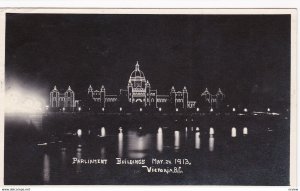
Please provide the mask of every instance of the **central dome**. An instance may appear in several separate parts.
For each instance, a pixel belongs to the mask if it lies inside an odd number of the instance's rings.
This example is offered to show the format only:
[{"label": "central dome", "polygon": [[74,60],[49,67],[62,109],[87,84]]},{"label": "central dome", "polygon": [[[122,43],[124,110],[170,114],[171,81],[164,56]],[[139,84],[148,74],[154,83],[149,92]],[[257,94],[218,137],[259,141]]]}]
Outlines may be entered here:
[{"label": "central dome", "polygon": [[146,81],[144,73],[139,69],[139,66],[138,61],[136,65],[135,64],[135,69],[131,74],[129,80],[129,84],[132,84],[133,86],[133,88],[144,88],[145,86]]},{"label": "central dome", "polygon": [[143,72],[139,69],[139,65],[137,61],[137,64],[135,66],[135,70],[131,73],[129,81],[133,82],[134,81],[146,81],[145,78],[145,76]]}]

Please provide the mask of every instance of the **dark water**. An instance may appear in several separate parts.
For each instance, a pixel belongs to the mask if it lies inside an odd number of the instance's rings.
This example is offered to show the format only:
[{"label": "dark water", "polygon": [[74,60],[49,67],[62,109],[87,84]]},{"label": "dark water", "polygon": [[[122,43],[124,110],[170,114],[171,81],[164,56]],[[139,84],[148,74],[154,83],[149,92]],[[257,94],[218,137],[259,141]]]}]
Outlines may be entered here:
[{"label": "dark water", "polygon": [[[166,124],[160,123],[159,126],[152,120],[143,121],[138,124],[125,123],[121,126],[115,124],[111,126],[96,125],[91,127],[87,124],[80,124],[74,128],[65,128],[60,133],[52,132],[45,135],[41,116],[6,116],[5,123],[5,184],[23,184],[27,185],[44,184],[109,184],[113,185],[128,184],[173,184],[214,185],[289,185],[289,121],[280,116],[269,118],[249,119],[236,122],[220,121],[211,126],[206,123],[197,122],[191,125],[183,123],[179,125]],[[144,159],[146,166],[158,167],[162,169],[172,169],[180,166],[183,173],[149,173],[146,168],[142,168],[143,165],[118,165],[116,158],[129,159]],[[107,159],[107,164],[73,164],[73,158],[79,159]],[[162,159],[169,164],[152,164],[152,159]]]}]

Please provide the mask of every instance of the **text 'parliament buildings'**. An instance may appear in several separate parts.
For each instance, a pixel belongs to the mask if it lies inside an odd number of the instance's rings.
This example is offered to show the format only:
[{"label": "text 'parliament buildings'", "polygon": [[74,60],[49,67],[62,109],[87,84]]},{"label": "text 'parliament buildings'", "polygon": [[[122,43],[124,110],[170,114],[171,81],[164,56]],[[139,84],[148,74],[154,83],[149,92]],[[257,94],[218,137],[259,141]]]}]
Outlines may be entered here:
[{"label": "text 'parliament buildings'", "polygon": [[75,100],[75,93],[69,85],[67,90],[63,92],[58,90],[56,85],[50,93],[50,102],[49,109],[53,111],[97,111],[116,110],[121,111],[129,108],[141,111],[149,109],[153,109],[159,111],[165,110],[178,111],[193,109],[198,111],[203,108],[207,108],[210,110],[220,108],[221,104],[225,97],[225,96],[219,87],[217,94],[211,94],[206,87],[203,93],[199,95],[197,99],[193,101],[189,100],[189,96],[187,88],[185,86],[179,91],[175,90],[174,86],[171,87],[169,95],[159,95],[157,90],[151,89],[150,81],[146,80],[144,73],[140,69],[138,62],[137,62],[134,70],[131,74],[128,81],[127,89],[120,89],[118,95],[108,94],[103,84],[99,90],[96,90],[90,85],[87,90],[85,99],[79,100]]}]

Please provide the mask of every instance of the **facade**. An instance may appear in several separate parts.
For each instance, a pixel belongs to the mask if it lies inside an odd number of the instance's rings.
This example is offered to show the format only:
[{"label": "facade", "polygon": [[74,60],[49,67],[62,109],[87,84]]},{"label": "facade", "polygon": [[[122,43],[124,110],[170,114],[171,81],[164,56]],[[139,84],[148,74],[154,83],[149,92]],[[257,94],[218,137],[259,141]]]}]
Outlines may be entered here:
[{"label": "facade", "polygon": [[[130,74],[126,89],[120,89],[119,94],[108,94],[103,84],[99,90],[95,89],[90,85],[87,90],[87,96],[86,100],[83,100],[84,106],[89,110],[100,110],[104,111],[110,108],[119,108],[121,110],[128,107],[138,107],[142,112],[142,108],[156,108],[160,110],[167,108],[174,110],[190,109],[198,107],[201,100],[193,101],[189,100],[188,90],[185,86],[180,90],[175,90],[174,86],[171,87],[168,95],[160,95],[156,89],[152,89],[150,82],[146,78],[144,74],[140,69],[139,63],[137,62],[134,69]],[[61,94],[56,87],[50,92],[50,107],[55,108],[72,108],[79,107],[79,101],[75,99],[75,94],[69,85],[68,90]],[[214,95],[210,94],[207,88],[201,95],[201,98],[204,98],[204,102],[211,108],[218,108],[223,100],[225,96],[219,87],[218,93]]]},{"label": "facade", "polygon": [[55,85],[54,88],[50,93],[50,108],[53,108],[67,110],[73,110],[74,108],[79,106],[78,100],[75,100],[75,92],[71,89],[70,85],[67,90],[63,92],[58,91],[57,87]]}]

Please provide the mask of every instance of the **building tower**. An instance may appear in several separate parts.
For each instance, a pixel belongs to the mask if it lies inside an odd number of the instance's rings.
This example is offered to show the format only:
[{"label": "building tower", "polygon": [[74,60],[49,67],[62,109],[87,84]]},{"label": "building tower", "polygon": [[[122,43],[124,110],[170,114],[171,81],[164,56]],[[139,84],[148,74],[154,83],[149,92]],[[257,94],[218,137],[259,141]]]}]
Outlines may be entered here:
[{"label": "building tower", "polygon": [[150,106],[151,101],[150,100],[150,95],[151,87],[149,81],[147,80],[145,88],[146,88],[146,97],[145,106]]},{"label": "building tower", "polygon": [[130,79],[129,78],[128,85],[128,100],[131,104],[132,102],[132,91],[133,85]]},{"label": "building tower", "polygon": [[104,87],[104,85],[102,85],[100,91],[100,104],[102,108],[105,108],[105,103],[106,91]]},{"label": "building tower", "polygon": [[170,102],[172,106],[173,108],[173,105],[176,109],[176,94],[174,86],[172,86],[170,93]]},{"label": "building tower", "polygon": [[91,98],[93,94],[93,89],[91,85],[90,85],[88,89],[88,94]]},{"label": "building tower", "polygon": [[186,109],[188,105],[188,93],[186,87],[187,86],[184,86],[183,91],[183,108]]},{"label": "building tower", "polygon": [[50,93],[50,107],[59,107],[58,104],[59,96],[59,92],[56,87],[55,85],[54,88]]},{"label": "building tower", "polygon": [[72,90],[70,86],[69,86],[67,90],[64,95],[65,97],[64,107],[68,108],[72,108],[75,107],[75,94],[73,90]]},{"label": "building tower", "polygon": [[221,103],[223,100],[225,96],[225,93],[224,95],[220,88],[219,87],[217,94],[216,95],[216,101],[217,99],[216,104],[216,108],[220,108],[221,104]]},{"label": "building tower", "polygon": [[201,95],[202,96],[204,96],[205,100],[206,101],[210,103],[211,101],[211,95],[207,88],[205,90]]}]

